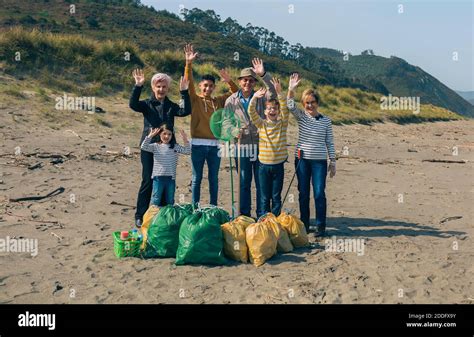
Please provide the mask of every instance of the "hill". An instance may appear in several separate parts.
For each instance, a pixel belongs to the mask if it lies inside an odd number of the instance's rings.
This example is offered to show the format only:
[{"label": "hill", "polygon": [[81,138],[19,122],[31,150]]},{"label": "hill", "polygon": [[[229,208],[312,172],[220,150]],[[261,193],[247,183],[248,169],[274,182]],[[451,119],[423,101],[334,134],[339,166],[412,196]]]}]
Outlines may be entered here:
[{"label": "hill", "polygon": [[457,93],[467,101],[473,105],[474,105],[474,91],[457,91]]},{"label": "hill", "polygon": [[360,55],[349,55],[345,58],[343,52],[324,48],[311,48],[315,55],[331,58],[339,64],[348,76],[359,78],[362,84],[368,86],[376,81],[382,84],[392,95],[404,97],[410,97],[417,96],[423,102],[446,108],[468,117],[474,117],[474,107],[465,99],[442,83],[419,67],[411,65],[404,60],[394,56],[387,58],[371,54],[371,51],[364,52]]},{"label": "hill", "polygon": [[113,40],[128,41],[145,50],[160,52],[167,50],[181,50],[186,42],[193,42],[200,52],[202,61],[212,63],[219,67],[228,66],[240,68],[247,67],[253,57],[265,58],[269,72],[276,70],[288,74],[295,71],[302,73],[304,77],[321,84],[331,84],[331,80],[318,73],[309,71],[289,60],[284,60],[279,57],[268,55],[255,48],[239,43],[235,38],[215,32],[210,32],[189,22],[184,22],[177,16],[166,11],[158,11],[142,5],[136,1],[94,1],[82,0],[74,1],[74,14],[70,13],[71,3],[61,0],[53,0],[33,2],[20,2],[12,0],[4,0],[0,12],[0,30],[4,31],[14,27],[19,26],[28,30],[37,29],[44,32],[76,34],[102,41]]},{"label": "hill", "polygon": [[[184,67],[184,57],[181,51],[166,50],[162,51],[140,49],[137,45],[124,40],[102,41],[71,34],[57,34],[16,28],[3,32],[0,38],[0,58],[7,60],[1,64],[6,79],[11,77],[21,80],[16,82],[0,80],[0,93],[19,98],[25,98],[25,90],[35,91],[48,102],[65,92],[80,96],[95,96],[99,97],[120,96],[124,99],[128,98],[133,82],[131,75],[132,69],[139,67],[144,68],[147,80],[151,78],[152,74],[158,71],[164,71],[172,75],[175,80],[182,74]],[[318,90],[322,96],[321,111],[331,117],[335,124],[348,123],[368,123],[386,121],[394,121],[399,123],[459,119],[460,116],[448,110],[431,105],[421,104],[419,114],[409,109],[381,110],[381,95],[355,88],[338,88],[328,85],[319,85]],[[198,78],[206,73],[218,74],[216,64],[207,62],[196,62],[194,69]],[[300,95],[304,88],[317,86],[314,82],[305,78],[296,95]],[[238,77],[239,69],[231,66],[229,70],[233,78]],[[283,80],[285,87],[289,77],[281,73],[273,73]],[[173,98],[178,99],[178,87],[174,85],[171,92]],[[218,83],[217,93],[225,92],[226,88],[223,83]],[[19,51],[22,61],[14,61],[14,56]],[[44,112],[47,116],[54,105],[50,104]],[[125,51],[130,52],[129,60],[123,57]],[[145,96],[151,94],[147,83]]]},{"label": "hill", "polygon": [[0,12],[0,30],[5,30],[15,26],[57,33],[79,34],[101,40],[120,40],[132,42],[144,50],[162,51],[179,49],[187,42],[192,42],[200,49],[202,61],[212,63],[219,67],[230,66],[238,68],[247,66],[251,58],[256,56],[265,58],[268,70],[286,75],[292,72],[299,72],[317,85],[331,85],[337,87],[357,88],[368,91],[399,96],[419,96],[423,102],[443,107],[466,116],[474,116],[472,106],[430,75],[398,58],[386,59],[378,56],[366,57],[351,57],[350,62],[342,62],[337,51],[324,48],[308,48],[299,44],[291,45],[282,38],[264,28],[249,24],[244,27],[231,18],[223,20],[213,10],[187,9],[183,10],[183,19],[174,14],[142,5],[139,0],[80,0],[72,2],[61,0],[47,0],[35,2],[20,2],[12,0],[4,0]]}]

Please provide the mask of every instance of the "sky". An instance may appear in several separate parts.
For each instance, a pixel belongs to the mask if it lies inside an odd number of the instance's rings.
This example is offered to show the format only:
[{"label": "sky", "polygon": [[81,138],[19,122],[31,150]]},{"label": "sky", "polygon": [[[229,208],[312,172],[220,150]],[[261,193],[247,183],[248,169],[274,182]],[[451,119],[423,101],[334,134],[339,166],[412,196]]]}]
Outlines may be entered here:
[{"label": "sky", "polygon": [[[292,44],[300,43],[304,46],[313,47],[326,47],[358,54],[365,49],[372,49],[376,55],[387,57],[393,55],[404,59],[411,64],[418,66],[435,77],[453,90],[474,91],[474,26],[474,0],[312,0],[142,0],[143,4],[152,6],[158,10],[167,10],[179,15],[180,6],[190,9],[196,7],[204,10],[212,8],[223,20],[230,16],[244,26],[249,22],[255,26],[262,26],[282,37]],[[290,5],[293,10],[290,14]]]}]

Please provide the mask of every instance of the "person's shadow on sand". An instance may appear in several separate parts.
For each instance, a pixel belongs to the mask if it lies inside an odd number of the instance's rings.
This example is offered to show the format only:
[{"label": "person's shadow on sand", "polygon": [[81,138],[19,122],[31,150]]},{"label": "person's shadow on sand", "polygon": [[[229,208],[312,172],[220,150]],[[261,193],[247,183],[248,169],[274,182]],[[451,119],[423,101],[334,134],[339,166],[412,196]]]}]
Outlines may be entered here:
[{"label": "person's shadow on sand", "polygon": [[331,218],[327,218],[327,227],[326,229],[328,237],[334,236],[357,237],[391,237],[404,235],[405,236],[430,236],[442,238],[448,238],[452,236],[465,235],[465,232],[457,231],[448,231],[429,226],[395,220],[385,220],[365,218],[335,217]]},{"label": "person's shadow on sand", "polygon": [[[285,262],[303,262],[307,260],[303,254],[309,253],[315,250],[324,250],[324,239],[330,239],[332,236],[349,238],[354,237],[382,237],[411,236],[430,236],[442,238],[447,238],[460,235],[466,235],[466,232],[456,231],[446,231],[436,228],[424,225],[394,220],[386,220],[363,218],[336,217],[327,219],[326,237],[306,248],[299,248],[287,254],[278,254],[266,262],[270,265],[276,265]],[[311,224],[315,224],[315,219],[311,219]]]},{"label": "person's shadow on sand", "polygon": [[289,253],[281,254],[277,254],[270,259],[266,261],[266,264],[273,265],[277,265],[284,262],[290,262],[297,263],[306,262],[306,257],[301,255],[310,251],[308,248],[299,248]]},{"label": "person's shadow on sand", "polygon": [[[316,242],[311,243],[310,247],[298,248],[291,252],[283,254],[277,254],[265,262],[269,265],[276,265],[287,262],[300,263],[306,261],[306,254],[317,253],[325,249],[324,240],[329,239],[333,236],[350,238],[379,237],[414,236],[430,236],[442,238],[447,238],[460,235],[467,235],[467,233],[459,231],[445,231],[432,227],[413,223],[394,220],[385,220],[365,218],[333,217],[334,218],[327,218],[326,236]],[[239,262],[229,260],[229,266],[239,266]],[[311,219],[311,224],[315,224],[315,219]]]}]

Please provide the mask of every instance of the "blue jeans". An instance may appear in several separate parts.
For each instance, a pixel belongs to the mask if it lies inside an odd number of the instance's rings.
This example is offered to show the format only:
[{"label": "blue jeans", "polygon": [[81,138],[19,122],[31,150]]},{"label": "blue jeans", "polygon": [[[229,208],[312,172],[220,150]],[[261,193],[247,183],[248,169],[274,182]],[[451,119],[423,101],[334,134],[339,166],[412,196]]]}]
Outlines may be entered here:
[{"label": "blue jeans", "polygon": [[[262,213],[261,208],[261,192],[259,180],[259,176],[258,172],[260,164],[258,160],[252,161],[250,157],[241,157],[240,160],[241,167],[240,172],[240,214],[242,215],[251,216],[251,198],[252,194],[251,191],[252,175],[255,179],[256,195],[256,213],[257,215]],[[237,157],[236,160],[237,163]]]},{"label": "blue jeans", "polygon": [[153,181],[152,204],[158,206],[162,206],[161,202],[163,197],[165,202],[164,205],[174,205],[175,188],[176,188],[175,180],[170,176],[154,176]]},{"label": "blue jeans", "polygon": [[210,196],[210,204],[217,206],[218,190],[218,176],[221,159],[218,155],[219,150],[218,146],[193,145],[191,153],[192,169],[192,202],[196,203],[200,202],[200,197],[201,185],[203,174],[204,163],[207,162],[208,170],[208,176]]},{"label": "blue jeans", "polygon": [[315,203],[316,215],[316,224],[319,230],[324,230],[326,226],[326,215],[327,205],[325,193],[325,189],[327,172],[327,160],[317,160],[301,159],[301,162],[298,167],[299,160],[295,157],[295,164],[298,182],[300,216],[301,220],[309,230],[310,211],[309,207],[310,203],[310,181],[312,181],[313,191]]},{"label": "blue jeans", "polygon": [[269,165],[260,163],[258,171],[259,177],[259,183],[261,187],[261,213],[256,215],[259,217],[266,213],[271,212],[277,216],[280,214],[282,205],[281,194],[283,186],[284,176],[284,163]]}]

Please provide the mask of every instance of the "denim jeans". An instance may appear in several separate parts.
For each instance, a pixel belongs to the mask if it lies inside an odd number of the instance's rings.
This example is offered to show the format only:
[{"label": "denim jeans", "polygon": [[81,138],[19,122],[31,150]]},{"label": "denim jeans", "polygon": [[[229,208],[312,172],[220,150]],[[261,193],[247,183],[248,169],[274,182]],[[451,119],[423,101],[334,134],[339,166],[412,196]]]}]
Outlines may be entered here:
[{"label": "denim jeans", "polygon": [[316,224],[319,230],[324,231],[326,226],[326,215],[327,205],[325,193],[325,189],[327,172],[327,160],[317,160],[301,159],[301,162],[298,167],[299,160],[295,157],[295,166],[297,174],[298,184],[299,198],[300,216],[301,220],[305,225],[307,230],[309,228],[310,212],[310,181],[312,182],[316,213]]},{"label": "denim jeans", "polygon": [[159,206],[163,205],[162,200],[164,197],[164,205],[174,205],[174,200],[176,185],[175,180],[170,176],[155,176],[153,179],[153,184],[152,201],[153,205]]},{"label": "denim jeans", "polygon": [[[151,177],[152,176],[153,166],[154,162],[153,153],[148,152],[142,150],[140,154],[142,167],[142,179],[137,199],[137,204],[135,216],[135,219],[142,219],[150,204],[151,196],[152,198],[153,181]],[[158,206],[165,206],[165,198],[161,198],[161,204]]]},{"label": "denim jeans", "polygon": [[200,202],[201,185],[203,174],[204,163],[207,162],[210,197],[210,204],[217,206],[218,190],[218,176],[221,159],[218,155],[219,150],[218,146],[193,145],[191,150],[192,172],[192,202],[196,203]]},{"label": "denim jeans", "polygon": [[[253,176],[255,180],[256,194],[256,213],[257,215],[262,213],[261,208],[261,192],[259,180],[259,176],[258,172],[260,164],[258,159],[252,161],[250,157],[241,157],[240,160],[241,167],[240,172],[240,214],[242,215],[251,216],[251,199],[252,195],[251,191],[252,177]],[[239,166],[236,164],[237,170]],[[237,157],[236,162],[237,164]]]},{"label": "denim jeans", "polygon": [[282,205],[281,194],[283,186],[284,176],[284,163],[269,165],[260,163],[259,170],[259,183],[261,187],[261,213],[256,215],[259,217],[266,213],[271,212],[277,216],[280,214]]}]

